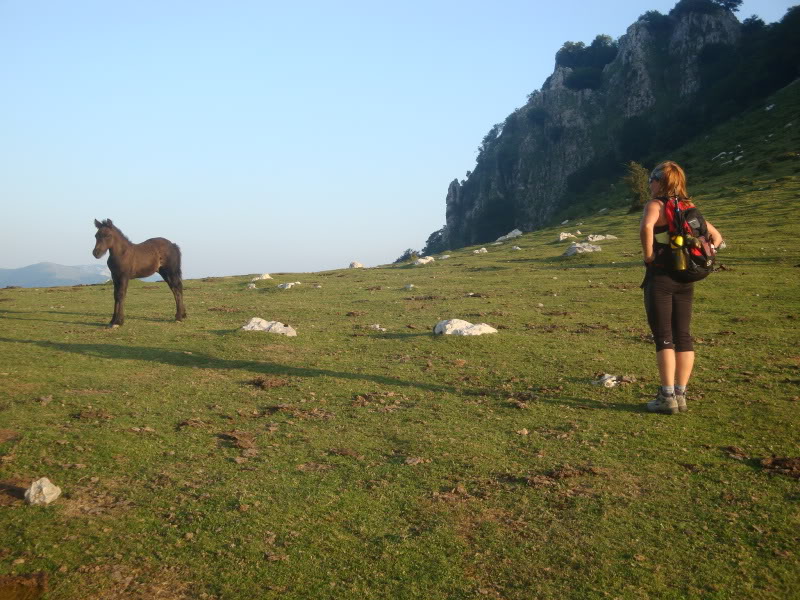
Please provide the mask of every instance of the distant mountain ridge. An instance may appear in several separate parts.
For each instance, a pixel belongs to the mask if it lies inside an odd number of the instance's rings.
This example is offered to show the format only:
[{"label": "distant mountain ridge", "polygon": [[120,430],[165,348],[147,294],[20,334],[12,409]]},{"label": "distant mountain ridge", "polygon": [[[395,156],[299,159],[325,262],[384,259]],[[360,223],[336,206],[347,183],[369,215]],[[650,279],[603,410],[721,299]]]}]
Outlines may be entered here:
[{"label": "distant mountain ridge", "polygon": [[12,286],[29,287],[46,287],[104,283],[112,276],[106,264],[68,266],[47,262],[42,262],[15,269],[0,269],[0,287]]}]

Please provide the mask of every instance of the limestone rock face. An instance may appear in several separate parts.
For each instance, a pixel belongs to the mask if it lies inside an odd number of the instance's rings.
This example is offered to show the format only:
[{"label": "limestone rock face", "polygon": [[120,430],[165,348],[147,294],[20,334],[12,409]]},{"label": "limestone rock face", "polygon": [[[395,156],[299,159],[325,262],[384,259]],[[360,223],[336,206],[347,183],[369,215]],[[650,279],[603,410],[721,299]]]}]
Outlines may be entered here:
[{"label": "limestone rock face", "polygon": [[501,125],[493,128],[482,144],[475,167],[463,181],[452,180],[446,192],[446,226],[428,239],[436,245],[425,249],[426,253],[489,243],[510,230],[533,231],[545,225],[559,209],[569,203],[568,184],[583,168],[595,168],[604,160],[621,164],[630,154],[622,145],[640,137],[652,118],[665,118],[657,109],[679,113],[692,107],[701,84],[699,62],[703,49],[713,44],[734,45],[738,43],[741,26],[733,14],[722,9],[709,14],[687,12],[671,17],[669,29],[661,33],[646,21],[636,21],[619,40],[617,56],[602,68],[602,85],[574,90],[569,84],[575,71],[559,64],[540,89],[531,94],[527,103],[507,117]]}]

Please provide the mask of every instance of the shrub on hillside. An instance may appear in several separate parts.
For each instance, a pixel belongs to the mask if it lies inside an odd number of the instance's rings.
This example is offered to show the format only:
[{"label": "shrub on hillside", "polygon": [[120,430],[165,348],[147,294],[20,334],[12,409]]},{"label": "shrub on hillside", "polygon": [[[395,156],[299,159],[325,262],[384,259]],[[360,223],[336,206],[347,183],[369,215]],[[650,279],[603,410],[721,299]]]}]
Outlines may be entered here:
[{"label": "shrub on hillside", "polygon": [[650,199],[649,175],[647,170],[640,164],[634,161],[630,161],[626,166],[628,171],[622,179],[632,194],[632,201],[629,212],[638,212]]},{"label": "shrub on hillside", "polygon": [[408,248],[402,255],[395,260],[393,264],[397,264],[410,261],[415,260],[419,258],[419,251]]}]

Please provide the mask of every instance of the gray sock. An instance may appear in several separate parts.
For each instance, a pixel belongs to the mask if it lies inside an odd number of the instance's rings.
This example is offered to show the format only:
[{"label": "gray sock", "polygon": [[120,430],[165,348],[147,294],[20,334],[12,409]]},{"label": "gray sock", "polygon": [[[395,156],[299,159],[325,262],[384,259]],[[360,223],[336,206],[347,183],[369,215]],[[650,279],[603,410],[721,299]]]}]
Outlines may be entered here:
[{"label": "gray sock", "polygon": [[674,390],[675,392],[674,386],[661,386],[660,388],[662,395],[666,396],[670,396],[674,395]]},{"label": "gray sock", "polygon": [[674,389],[675,394],[680,395],[685,395],[686,393],[686,386],[676,385],[675,384]]}]

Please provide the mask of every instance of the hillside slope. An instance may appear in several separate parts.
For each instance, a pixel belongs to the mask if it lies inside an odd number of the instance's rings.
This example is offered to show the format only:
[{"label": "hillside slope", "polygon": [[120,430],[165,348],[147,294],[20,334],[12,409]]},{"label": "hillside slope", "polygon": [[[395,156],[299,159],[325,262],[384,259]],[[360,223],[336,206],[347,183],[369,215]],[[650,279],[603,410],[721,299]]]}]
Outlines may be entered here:
[{"label": "hillside slope", "polygon": [[[422,268],[405,265],[299,274],[279,273],[249,290],[250,276],[186,281],[188,321],[174,323],[172,296],[164,285],[130,284],[125,327],[106,330],[113,298],[109,286],[0,290],[0,549],[0,577],[49,575],[49,598],[327,598],[339,600],[459,598],[748,598],[784,600],[800,589],[796,468],[798,457],[800,361],[797,348],[800,185],[796,152],[798,121],[795,84],[774,96],[772,109],[761,108],[710,132],[708,139],[680,150],[691,162],[689,190],[728,241],[717,271],[697,286],[693,329],[698,357],[686,415],[653,415],[643,408],[657,386],[656,366],[642,306],[638,216],[623,206],[531,233],[477,255],[470,246]],[[559,231],[617,235],[597,253],[564,259]],[[490,323],[499,333],[475,338],[432,336],[431,327],[444,317]],[[36,511],[21,500],[23,487],[46,475],[65,491],[53,505]],[[238,330],[252,316],[289,323],[299,332],[295,338]],[[604,372],[637,380],[611,389],[592,384]],[[711,159],[721,151],[733,152],[730,165]],[[281,291],[276,284],[300,280],[303,284]]]}]

